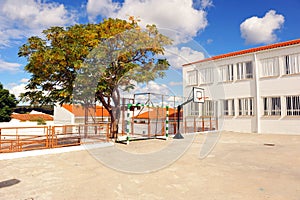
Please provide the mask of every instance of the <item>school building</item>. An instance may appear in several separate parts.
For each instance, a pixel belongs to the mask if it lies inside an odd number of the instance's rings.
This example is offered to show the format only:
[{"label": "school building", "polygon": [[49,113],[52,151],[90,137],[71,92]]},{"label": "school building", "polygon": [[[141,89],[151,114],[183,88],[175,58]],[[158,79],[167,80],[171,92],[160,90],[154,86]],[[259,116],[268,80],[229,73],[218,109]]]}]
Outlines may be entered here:
[{"label": "school building", "polygon": [[188,118],[196,116],[214,116],[218,118],[219,129],[229,131],[261,133],[300,134],[300,39],[288,41],[234,52],[215,56],[183,65],[183,88],[184,96],[189,96],[193,87],[199,87],[204,89],[206,98],[204,104],[194,103],[190,103],[184,107],[184,117]]}]

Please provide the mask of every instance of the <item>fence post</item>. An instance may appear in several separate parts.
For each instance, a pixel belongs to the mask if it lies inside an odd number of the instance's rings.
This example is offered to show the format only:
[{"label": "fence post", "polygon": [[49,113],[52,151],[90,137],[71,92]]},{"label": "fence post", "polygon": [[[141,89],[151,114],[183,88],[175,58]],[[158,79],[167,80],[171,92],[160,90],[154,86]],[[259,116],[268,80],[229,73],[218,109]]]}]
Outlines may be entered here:
[{"label": "fence post", "polygon": [[205,127],[204,116],[202,116],[202,132],[206,131],[205,130]]},{"label": "fence post", "polygon": [[166,106],[166,129],[165,127],[166,131],[166,138],[168,141],[169,129],[169,106]]}]

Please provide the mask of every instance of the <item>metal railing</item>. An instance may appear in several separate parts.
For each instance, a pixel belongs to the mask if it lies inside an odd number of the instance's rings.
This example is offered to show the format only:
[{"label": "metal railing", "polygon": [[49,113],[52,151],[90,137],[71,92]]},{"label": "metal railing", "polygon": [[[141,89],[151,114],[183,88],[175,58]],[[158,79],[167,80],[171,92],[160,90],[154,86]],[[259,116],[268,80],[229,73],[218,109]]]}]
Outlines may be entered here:
[{"label": "metal railing", "polygon": [[11,152],[17,152],[31,150],[44,149],[71,146],[91,143],[102,142],[107,142],[109,139],[109,124],[105,123],[99,124],[75,125],[48,126],[17,127],[4,127],[0,128],[0,153]]}]

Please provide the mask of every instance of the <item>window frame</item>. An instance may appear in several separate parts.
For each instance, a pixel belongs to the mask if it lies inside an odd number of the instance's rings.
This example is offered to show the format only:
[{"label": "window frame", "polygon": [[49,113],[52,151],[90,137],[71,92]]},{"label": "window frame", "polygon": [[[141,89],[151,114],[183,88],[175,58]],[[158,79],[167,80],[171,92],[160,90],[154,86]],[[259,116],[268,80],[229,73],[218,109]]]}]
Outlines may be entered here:
[{"label": "window frame", "polygon": [[260,76],[261,78],[268,77],[276,77],[280,75],[279,61],[279,57],[270,57],[272,58],[267,58],[263,59],[260,61],[261,65],[261,71]]},{"label": "window frame", "polygon": [[227,65],[223,65],[219,67],[219,72],[220,82],[233,82],[234,80],[234,66],[233,64],[229,64]]},{"label": "window frame", "polygon": [[212,84],[214,80],[213,75],[213,68],[209,67],[208,68],[200,69],[199,72],[200,76],[199,74],[199,85],[208,84]]},{"label": "window frame", "polygon": [[223,102],[223,115],[226,116],[235,116],[235,106],[234,102],[235,103],[234,99],[224,99]]},{"label": "window frame", "polygon": [[194,69],[194,70],[187,71],[187,85],[190,86],[198,85],[199,77],[198,79],[199,74],[198,76],[198,70]]},{"label": "window frame", "polygon": [[254,99],[253,97],[250,97],[246,98],[238,98],[238,116],[254,116]]},{"label": "window frame", "polygon": [[[272,97],[263,97],[263,108],[264,106],[263,112],[263,116],[281,116],[282,112],[281,97],[279,96],[276,96]],[[277,110],[276,108],[277,106]]]},{"label": "window frame", "polygon": [[237,72],[237,80],[244,80],[253,79],[253,65],[252,61],[248,61],[246,62],[239,62],[236,64]]},{"label": "window frame", "polygon": [[300,95],[290,95],[292,96],[287,96],[285,97],[286,105],[286,116],[298,116],[296,117],[300,116]]},{"label": "window frame", "polygon": [[283,61],[284,75],[287,75],[300,74],[300,54],[298,53],[296,54],[291,54],[283,56]]}]

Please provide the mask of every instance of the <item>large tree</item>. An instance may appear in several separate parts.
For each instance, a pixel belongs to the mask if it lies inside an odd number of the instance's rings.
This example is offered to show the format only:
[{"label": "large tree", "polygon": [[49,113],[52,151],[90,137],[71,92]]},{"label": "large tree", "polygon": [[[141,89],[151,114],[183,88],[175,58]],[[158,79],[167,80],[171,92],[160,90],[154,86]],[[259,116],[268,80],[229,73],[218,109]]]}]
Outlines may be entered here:
[{"label": "large tree", "polygon": [[9,93],[9,91],[3,88],[3,86],[0,82],[0,122],[7,122],[11,120],[11,115],[18,102],[17,101],[14,95]]},{"label": "large tree", "polygon": [[45,38],[37,37],[33,37],[29,38],[27,43],[20,47],[19,56],[27,57],[29,63],[25,66],[25,70],[32,74],[26,89],[29,91],[23,94],[22,99],[30,102],[34,104],[44,104],[56,102],[62,103],[81,103],[85,105],[90,105],[95,99],[101,102],[105,108],[109,111],[111,118],[111,129],[112,137],[115,137],[118,130],[118,126],[120,98],[120,88],[127,89],[132,88],[131,80],[139,82],[146,82],[165,75],[164,71],[168,69],[169,65],[166,59],[156,57],[164,53],[164,46],[171,44],[171,40],[165,36],[159,33],[155,25],[148,25],[145,29],[141,29],[134,17],[130,17],[129,21],[118,19],[107,19],[98,24],[84,24],[71,26],[66,28],[58,27],[53,27],[43,31]]}]

